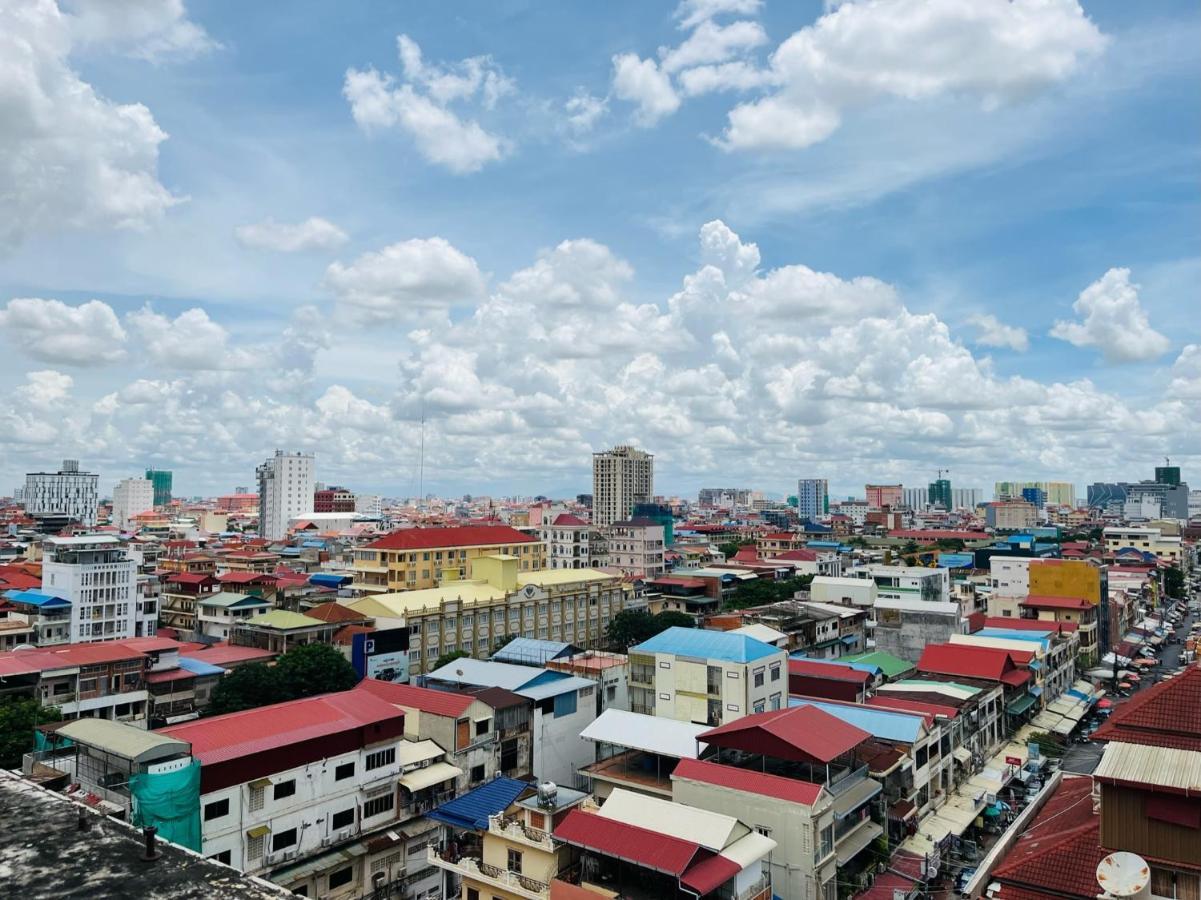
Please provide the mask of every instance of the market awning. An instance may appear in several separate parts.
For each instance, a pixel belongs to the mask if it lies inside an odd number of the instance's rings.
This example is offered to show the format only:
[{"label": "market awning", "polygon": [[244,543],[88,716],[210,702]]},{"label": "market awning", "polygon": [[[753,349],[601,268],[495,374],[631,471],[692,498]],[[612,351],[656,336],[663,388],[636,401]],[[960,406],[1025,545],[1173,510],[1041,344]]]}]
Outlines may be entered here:
[{"label": "market awning", "polygon": [[865,802],[878,794],[882,791],[882,784],[874,779],[866,778],[834,798],[833,807],[836,819],[844,818],[862,806]]},{"label": "market awning", "polygon": [[1036,703],[1036,698],[1028,693],[1006,704],[1006,712],[1011,715],[1021,715],[1031,708]]},{"label": "market awning", "polygon": [[399,780],[400,785],[413,792],[456,778],[462,774],[462,769],[444,762],[438,762],[423,768],[417,769],[403,775]]},{"label": "market awning", "polygon": [[1066,717],[1064,717],[1051,729],[1053,733],[1063,736],[1069,735],[1079,722]]},{"label": "market awning", "polygon": [[836,846],[837,863],[841,866],[849,862],[870,844],[877,837],[883,833],[882,827],[870,820],[865,820],[863,824],[848,834],[844,840]]},{"label": "market awning", "polygon": [[954,759],[963,764],[969,764],[972,758],[970,751],[962,747],[955,747],[952,752]]},{"label": "market awning", "polygon": [[1045,731],[1051,731],[1062,720],[1062,716],[1048,711],[1040,712],[1032,721],[1032,724]]}]

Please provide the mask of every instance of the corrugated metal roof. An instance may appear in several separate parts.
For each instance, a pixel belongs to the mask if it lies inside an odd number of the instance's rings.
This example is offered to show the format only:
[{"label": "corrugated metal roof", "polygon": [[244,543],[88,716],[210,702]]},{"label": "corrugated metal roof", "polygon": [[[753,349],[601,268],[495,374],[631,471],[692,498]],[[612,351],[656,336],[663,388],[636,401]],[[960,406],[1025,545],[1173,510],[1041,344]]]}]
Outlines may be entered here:
[{"label": "corrugated metal roof", "polygon": [[714,855],[698,862],[685,871],[679,881],[702,897],[707,895],[735,877],[744,868],[735,862],[721,855]]},{"label": "corrugated metal roof", "polygon": [[732,630],[728,633],[745,635],[761,642],[774,645],[778,641],[788,638],[786,634],[761,623],[751,623]]},{"label": "corrugated metal roof", "polygon": [[[247,661],[264,662],[271,660],[276,656],[275,652],[259,648],[225,644],[216,644],[204,649],[190,652],[187,657],[199,661],[221,666]],[[185,657],[181,656],[181,664]]]},{"label": "corrugated metal roof", "polygon": [[766,755],[785,760],[828,763],[872,737],[868,732],[840,720],[813,706],[809,706],[752,714],[702,733],[701,737],[712,745]]},{"label": "corrugated metal roof", "polygon": [[887,677],[891,678],[915,668],[913,663],[883,651],[876,651],[849,657],[843,657],[842,661],[851,664],[859,663],[875,666]]},{"label": "corrugated metal roof", "polygon": [[460,828],[472,830],[483,830],[487,828],[489,817],[501,813],[516,801],[523,792],[533,787],[529,783],[501,776],[451,800],[427,814],[429,818]]},{"label": "corrugated metal roof", "polygon": [[567,642],[543,640],[525,637],[517,637],[507,643],[493,654],[491,660],[519,664],[543,666],[548,661],[567,654],[573,650],[573,645]]},{"label": "corrugated metal roof", "polygon": [[404,684],[380,681],[375,679],[365,678],[356,685],[355,690],[366,692],[395,705],[416,709],[429,714],[456,718],[465,714],[475,698],[467,695]]},{"label": "corrugated metal roof", "polygon": [[525,686],[548,670],[464,657],[452,661],[428,674],[427,679],[454,684],[467,684],[488,687],[499,687],[513,691]]},{"label": "corrugated metal roof", "polygon": [[708,730],[709,726],[611,708],[606,710],[580,733],[582,739],[612,744],[680,759],[695,759],[697,755],[697,735]]},{"label": "corrugated metal roof", "polygon": [[208,675],[219,675],[223,674],[227,671],[220,667],[197,659],[186,657],[180,657],[179,663],[179,667],[193,675],[205,676]]},{"label": "corrugated metal roof", "polygon": [[921,714],[887,710],[856,704],[841,704],[803,698],[791,698],[788,706],[811,705],[880,739],[913,744],[925,733],[924,718]]},{"label": "corrugated metal roof", "polygon": [[1174,749],[1115,741],[1107,745],[1101,760],[1093,774],[1094,779],[1102,782],[1129,785],[1145,785],[1192,797],[1201,797],[1201,751]]},{"label": "corrugated metal roof", "polygon": [[466,526],[402,529],[388,534],[365,546],[370,549],[405,550],[421,550],[451,547],[484,546],[496,546],[537,542],[537,537],[503,525],[489,526]]},{"label": "corrugated metal roof", "polygon": [[631,648],[629,652],[648,653],[661,653],[705,659],[715,659],[732,662],[747,663],[775,655],[783,655],[783,650],[747,636],[730,632],[713,631],[679,626],[673,626],[641,644]]},{"label": "corrugated metal roof", "polygon": [[684,779],[727,788],[737,791],[752,793],[806,806],[814,806],[821,797],[823,788],[820,784],[768,774],[702,760],[682,759],[671,775],[673,780]]},{"label": "corrugated metal roof", "polygon": [[622,822],[695,844],[716,852],[748,832],[748,828],[735,817],[615,787],[597,814],[606,819]]},{"label": "corrugated metal roof", "polygon": [[794,675],[819,678],[856,683],[860,685],[864,685],[871,680],[871,675],[862,664],[857,665],[841,664],[834,660],[817,660],[805,658],[789,658],[788,663],[788,670],[790,675]]},{"label": "corrugated metal roof", "polygon": [[515,690],[514,693],[534,701],[545,699],[569,692],[596,686],[597,682],[590,679],[574,676],[566,676],[561,678],[544,680]]},{"label": "corrugated metal roof", "polygon": [[585,812],[577,808],[570,811],[553,831],[557,840],[646,868],[678,877],[686,871],[701,848],[694,842],[682,840],[641,827],[605,818],[596,813]]},{"label": "corrugated metal roof", "polygon": [[34,590],[25,590],[21,591],[11,590],[4,594],[5,598],[15,603],[27,604],[41,608],[71,606],[71,602],[64,598]]},{"label": "corrugated metal roof", "polygon": [[247,625],[285,630],[290,629],[297,629],[325,625],[322,621],[302,614],[280,609],[275,609],[250,618],[245,621]]},{"label": "corrugated metal roof", "polygon": [[97,718],[84,718],[70,722],[58,729],[58,734],[78,743],[92,746],[134,762],[148,762],[190,752],[189,742],[114,721]]}]

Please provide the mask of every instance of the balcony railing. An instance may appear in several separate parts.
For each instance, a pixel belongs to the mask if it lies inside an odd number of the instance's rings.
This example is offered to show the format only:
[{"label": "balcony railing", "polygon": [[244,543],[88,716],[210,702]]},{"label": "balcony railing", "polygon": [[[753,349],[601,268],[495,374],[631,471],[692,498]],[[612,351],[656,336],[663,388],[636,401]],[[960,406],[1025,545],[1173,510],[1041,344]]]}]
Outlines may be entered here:
[{"label": "balcony railing", "polygon": [[430,846],[427,850],[427,861],[431,864],[472,879],[486,882],[533,900],[541,900],[549,895],[549,887],[547,883],[485,863],[477,856],[461,856],[453,857]]},{"label": "balcony railing", "polygon": [[553,851],[555,846],[549,834],[545,831],[527,826],[517,817],[492,816],[489,820],[489,831],[500,836],[520,841],[547,851]]}]

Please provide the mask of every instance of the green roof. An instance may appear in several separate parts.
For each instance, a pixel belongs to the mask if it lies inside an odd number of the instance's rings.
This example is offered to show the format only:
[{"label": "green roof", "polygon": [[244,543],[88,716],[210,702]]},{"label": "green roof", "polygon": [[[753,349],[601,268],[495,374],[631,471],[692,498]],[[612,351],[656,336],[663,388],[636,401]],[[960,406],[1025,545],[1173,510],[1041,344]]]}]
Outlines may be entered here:
[{"label": "green roof", "polygon": [[298,613],[280,609],[275,609],[247,619],[244,624],[285,630],[322,626],[329,624],[321,620]]},{"label": "green roof", "polygon": [[240,593],[221,591],[205,596],[199,601],[202,606],[214,606],[226,608],[241,605],[265,605],[270,606],[270,602],[258,596]]},{"label": "green roof", "polygon": [[876,666],[883,672],[886,677],[891,678],[914,669],[914,664],[906,660],[882,651],[876,651],[843,658],[845,662],[858,662]]}]

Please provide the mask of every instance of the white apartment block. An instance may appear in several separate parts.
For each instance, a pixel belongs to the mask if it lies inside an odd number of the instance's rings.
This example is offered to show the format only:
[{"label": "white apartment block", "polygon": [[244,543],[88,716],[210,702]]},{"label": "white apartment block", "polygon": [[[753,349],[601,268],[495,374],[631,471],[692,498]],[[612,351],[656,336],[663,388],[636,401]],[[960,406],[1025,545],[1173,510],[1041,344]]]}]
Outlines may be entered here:
[{"label": "white apartment block", "polygon": [[648,518],[614,522],[607,530],[607,565],[619,568],[628,573],[651,579],[664,575],[665,528],[660,524]]},{"label": "white apartment block", "polygon": [[569,513],[561,513],[540,528],[540,536],[546,547],[546,565],[552,569],[587,569],[599,564],[599,558],[595,551],[604,546],[603,541],[594,541],[594,526]]},{"label": "white apartment block", "polygon": [[83,536],[47,538],[43,545],[42,591],[71,601],[70,641],[75,642],[113,640],[155,635],[157,628],[157,604],[142,599],[138,591],[137,562],[128,553],[118,538],[112,535],[81,535]]},{"label": "white apartment block", "polygon": [[929,602],[950,602],[950,587],[949,570],[945,568],[929,568],[918,566],[889,566],[872,564],[853,568],[846,573],[850,577],[870,579],[876,583],[878,599],[891,600],[917,600]]},{"label": "white apartment block", "polygon": [[131,516],[154,509],[154,494],[153,483],[146,478],[132,477],[124,479],[116,484],[113,491],[112,523],[122,530],[129,530]]},{"label": "white apartment block", "polygon": [[626,445],[622,445],[609,450],[593,454],[593,503],[592,522],[598,526],[607,526],[630,517],[636,503],[650,502],[653,496],[653,455]]},{"label": "white apartment block", "polygon": [[313,511],[314,479],[314,458],[312,454],[277,452],[255,469],[259,487],[259,535],[269,540],[280,540],[286,537],[290,521]]},{"label": "white apartment block", "polygon": [[369,494],[355,494],[355,513],[373,517],[380,517],[382,514],[382,499],[379,495]]},{"label": "white apartment block", "polygon": [[1025,599],[1029,594],[1029,568],[1032,558],[1028,557],[1003,557],[995,556],[990,559],[990,584],[996,597]]},{"label": "white apartment block", "polygon": [[98,493],[98,475],[79,471],[78,460],[64,459],[60,471],[53,473],[27,473],[24,494],[25,511],[31,515],[67,515],[86,526],[95,526],[97,521]]},{"label": "white apartment block", "polygon": [[797,515],[802,520],[814,521],[825,515],[828,510],[828,479],[814,478],[807,478],[798,480],[797,505]]}]

